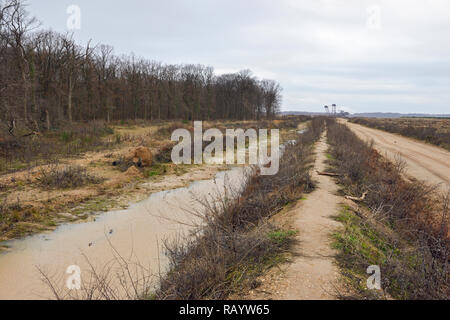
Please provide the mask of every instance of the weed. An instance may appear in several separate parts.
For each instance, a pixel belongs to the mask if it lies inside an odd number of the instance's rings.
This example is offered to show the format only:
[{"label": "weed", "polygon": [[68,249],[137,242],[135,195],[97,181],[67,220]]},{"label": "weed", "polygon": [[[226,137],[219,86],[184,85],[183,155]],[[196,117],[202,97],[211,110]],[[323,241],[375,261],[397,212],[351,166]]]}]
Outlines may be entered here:
[{"label": "weed", "polygon": [[291,238],[297,234],[297,231],[291,230],[277,230],[269,233],[268,234],[269,239],[273,242],[279,245],[281,245],[287,243]]},{"label": "weed", "polygon": [[152,177],[159,176],[163,175],[167,173],[167,167],[168,166],[164,165],[155,164],[150,168],[145,171],[145,176],[149,178]]},{"label": "weed", "polygon": [[64,189],[77,188],[85,185],[92,184],[97,184],[102,181],[100,178],[93,176],[88,173],[86,168],[79,166],[61,166],[57,164],[53,164],[46,169],[41,170],[40,175],[38,179],[40,185],[45,188],[50,189]]}]

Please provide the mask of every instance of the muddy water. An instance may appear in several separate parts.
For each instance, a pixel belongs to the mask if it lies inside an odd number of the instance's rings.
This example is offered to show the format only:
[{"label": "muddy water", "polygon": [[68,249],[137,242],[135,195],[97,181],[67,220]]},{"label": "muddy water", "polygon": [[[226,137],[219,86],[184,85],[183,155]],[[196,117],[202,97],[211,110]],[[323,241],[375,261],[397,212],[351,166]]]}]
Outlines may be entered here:
[{"label": "muddy water", "polygon": [[98,216],[95,221],[79,224],[69,224],[60,226],[53,233],[36,235],[20,240],[2,243],[11,247],[9,251],[0,255],[0,299],[45,299],[54,298],[49,288],[43,281],[38,268],[42,270],[54,280],[56,287],[63,288],[69,275],[65,273],[69,265],[78,265],[81,269],[81,278],[89,270],[88,261],[99,269],[111,262],[115,255],[114,249],[124,257],[150,268],[154,275],[167,268],[168,262],[163,253],[162,245],[163,239],[175,239],[181,234],[186,234],[196,220],[188,211],[198,211],[202,207],[193,199],[224,194],[224,185],[237,189],[242,188],[244,168],[236,167],[229,171],[218,173],[215,180],[197,181],[187,187],[153,194],[147,199],[124,210],[105,213]]}]

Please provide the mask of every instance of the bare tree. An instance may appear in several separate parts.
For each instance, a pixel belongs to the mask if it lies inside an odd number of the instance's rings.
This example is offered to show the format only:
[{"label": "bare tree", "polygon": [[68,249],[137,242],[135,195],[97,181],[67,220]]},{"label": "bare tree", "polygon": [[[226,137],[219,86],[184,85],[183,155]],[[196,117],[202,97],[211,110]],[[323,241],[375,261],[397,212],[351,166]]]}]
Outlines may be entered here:
[{"label": "bare tree", "polygon": [[23,2],[19,0],[11,0],[2,10],[2,19],[5,20],[5,27],[7,31],[6,40],[8,45],[14,50],[15,54],[21,74],[22,85],[23,89],[23,112],[24,120],[28,121],[28,97],[30,86],[30,58],[28,54],[34,48],[26,48],[30,43],[27,38],[27,34],[31,31],[36,28],[38,24],[36,19],[34,17],[30,17],[25,9]]},{"label": "bare tree", "polygon": [[88,59],[89,59],[94,49],[90,47],[90,41],[87,45],[85,49],[84,49],[76,44],[73,38],[73,34],[64,36],[62,39],[63,43],[63,68],[65,69],[67,82],[67,109],[69,122],[73,122],[73,112],[72,107],[73,91],[76,84],[76,78],[83,63]]},{"label": "bare tree", "polygon": [[281,89],[280,85],[276,82],[272,80],[262,80],[261,85],[263,90],[264,98],[264,105],[267,119],[272,119],[276,114],[279,110],[281,103]]}]

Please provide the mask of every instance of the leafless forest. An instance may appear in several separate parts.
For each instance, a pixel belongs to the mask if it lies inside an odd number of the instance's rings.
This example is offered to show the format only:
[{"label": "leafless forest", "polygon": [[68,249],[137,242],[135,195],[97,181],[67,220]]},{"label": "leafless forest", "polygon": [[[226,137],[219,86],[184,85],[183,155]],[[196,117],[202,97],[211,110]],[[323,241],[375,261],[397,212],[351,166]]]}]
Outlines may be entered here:
[{"label": "leafless forest", "polygon": [[0,114],[3,130],[7,129],[10,135],[14,135],[19,122],[34,132],[50,129],[63,121],[69,122],[85,120],[162,119],[210,120],[215,119],[253,119],[272,118],[279,108],[281,100],[281,87],[273,80],[257,80],[248,69],[234,74],[215,75],[212,67],[200,65],[171,65],[139,58],[133,55],[123,56],[116,56],[111,46],[100,44],[87,43],[83,45],[76,43],[71,34],[62,34],[51,31],[36,31],[40,22],[29,15],[21,0],[8,0],[0,2]]}]

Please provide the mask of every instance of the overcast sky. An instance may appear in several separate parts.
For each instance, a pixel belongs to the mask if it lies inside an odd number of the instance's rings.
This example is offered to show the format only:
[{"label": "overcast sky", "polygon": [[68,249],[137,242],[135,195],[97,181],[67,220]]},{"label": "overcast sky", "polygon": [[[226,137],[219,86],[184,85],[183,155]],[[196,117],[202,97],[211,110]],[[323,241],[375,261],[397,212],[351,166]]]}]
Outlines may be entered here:
[{"label": "overcast sky", "polygon": [[352,112],[379,111],[383,112],[450,113],[450,0],[246,0],[120,0],[31,0],[29,4],[29,11],[43,22],[43,27],[62,32],[67,32],[67,7],[77,5],[81,11],[81,28],[75,31],[76,38],[81,42],[105,43],[114,46],[116,54],[133,52],[138,56],[169,63],[198,63],[213,66],[217,73],[233,72],[243,69],[251,69],[256,77],[275,79],[283,86],[283,111],[323,111],[323,105],[335,103],[342,109]]}]

